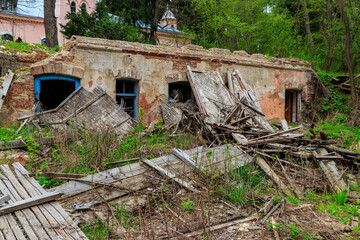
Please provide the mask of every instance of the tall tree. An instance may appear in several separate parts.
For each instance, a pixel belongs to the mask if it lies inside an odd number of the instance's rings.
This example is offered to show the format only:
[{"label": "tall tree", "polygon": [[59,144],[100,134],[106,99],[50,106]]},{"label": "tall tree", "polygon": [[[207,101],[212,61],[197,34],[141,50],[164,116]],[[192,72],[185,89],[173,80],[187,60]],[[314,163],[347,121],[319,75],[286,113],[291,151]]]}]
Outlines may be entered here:
[{"label": "tall tree", "polygon": [[46,38],[46,43],[48,47],[54,47],[58,46],[58,37],[57,32],[58,32],[56,24],[55,10],[55,6],[56,0],[44,0],[44,22]]},{"label": "tall tree", "polygon": [[355,123],[359,117],[358,115],[359,105],[358,98],[358,94],[356,88],[357,83],[356,85],[354,78],[354,71],[352,57],[352,45],[351,32],[349,20],[347,12],[345,8],[343,0],[337,0],[340,14],[344,23],[345,29],[345,35],[344,44],[345,46],[347,63],[350,82],[352,103],[354,107],[354,112],[353,117],[356,119],[353,119]]}]

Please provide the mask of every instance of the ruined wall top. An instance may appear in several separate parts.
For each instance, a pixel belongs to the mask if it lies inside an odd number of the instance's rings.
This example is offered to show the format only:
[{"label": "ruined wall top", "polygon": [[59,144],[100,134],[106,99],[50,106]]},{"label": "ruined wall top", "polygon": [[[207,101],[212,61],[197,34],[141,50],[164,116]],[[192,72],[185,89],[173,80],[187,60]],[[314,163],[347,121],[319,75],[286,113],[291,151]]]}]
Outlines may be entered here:
[{"label": "ruined wall top", "polygon": [[201,61],[216,62],[220,62],[230,64],[235,64],[259,67],[277,68],[301,71],[306,71],[311,69],[311,65],[308,61],[292,58],[269,58],[262,54],[253,54],[251,55],[244,51],[234,51],[232,54],[229,49],[212,48],[208,50],[204,49],[202,46],[192,45],[186,45],[180,48],[170,47],[158,45],[142,44],[142,43],[103,39],[78,36],[73,36],[60,52],[49,58],[33,65],[34,66],[44,65],[49,62],[62,60],[66,62],[71,62],[75,59],[74,55],[76,49],[83,50],[126,53],[138,55],[151,56],[166,59],[182,58],[187,59],[192,59]]},{"label": "ruined wall top", "polygon": [[158,45],[153,45],[131,42],[83,37],[81,36],[73,36],[66,47],[70,49],[73,47],[80,49],[85,49],[103,51],[111,51],[145,55],[154,55],[171,58],[178,57],[199,59],[203,61],[220,61],[234,64],[251,65],[263,67],[284,68],[298,70],[302,70],[302,71],[311,69],[311,65],[308,61],[292,58],[269,58],[262,54],[253,54],[251,55],[244,51],[234,51],[232,54],[229,49],[212,48],[208,50],[204,49],[202,46],[192,45],[186,45],[180,48],[162,46]]}]

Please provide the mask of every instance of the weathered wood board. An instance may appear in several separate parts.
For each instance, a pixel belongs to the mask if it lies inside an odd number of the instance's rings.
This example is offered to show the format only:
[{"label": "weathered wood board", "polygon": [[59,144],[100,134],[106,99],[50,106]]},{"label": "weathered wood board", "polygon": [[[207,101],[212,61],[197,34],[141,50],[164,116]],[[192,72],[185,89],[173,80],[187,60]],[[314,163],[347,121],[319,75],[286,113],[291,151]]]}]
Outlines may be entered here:
[{"label": "weathered wood board", "polygon": [[1,110],[4,100],[4,99],[7,94],[9,88],[10,88],[14,75],[12,71],[10,70],[8,70],[8,74],[5,77],[2,86],[0,90],[0,110]]},{"label": "weathered wood board", "polygon": [[[78,228],[69,216],[60,205],[59,203],[55,201],[38,204],[32,204],[32,206],[0,216],[0,239],[28,239],[32,240],[43,239],[68,239],[70,240],[87,239],[83,232]],[[3,176],[0,180],[0,190],[3,195],[9,195],[10,199],[9,204],[15,205],[19,202],[23,202],[29,199],[36,199],[40,196],[46,196],[50,194],[45,189],[44,190],[34,178],[30,177],[26,169],[22,167],[18,162],[13,164],[14,170],[11,170],[8,165],[1,165],[0,169]]]},{"label": "weathered wood board", "polygon": [[18,120],[24,120],[30,118],[36,120],[45,125],[50,125],[54,128],[61,129],[67,128],[70,124],[81,128],[84,125],[86,129],[94,131],[112,131],[118,135],[127,133],[132,128],[134,121],[99,85],[91,93],[82,87],[80,87],[70,95],[57,107],[55,109],[42,112],[32,115],[19,118]]},{"label": "weathered wood board", "polygon": [[[64,192],[62,206],[71,207],[76,203],[78,204],[92,201],[101,202],[104,200],[92,192],[95,187],[99,193],[108,201],[127,195],[130,191],[134,191],[142,189],[146,187],[144,184],[145,180],[145,174],[149,173],[150,168],[144,164],[139,162],[107,170],[99,173],[82,178],[84,180],[108,183],[131,190],[121,190],[114,188],[99,187],[94,184],[85,183],[76,181],[70,181],[52,189]],[[252,157],[236,146],[229,145],[227,146],[220,146],[203,151],[201,147],[184,151],[196,161],[196,165],[201,167],[210,171],[219,171],[224,172],[226,166],[227,169],[240,167],[253,161]],[[173,154],[162,157],[151,159],[150,161],[177,176],[181,176],[182,179],[190,182],[192,181],[184,177],[194,169],[184,164],[185,163]]]}]

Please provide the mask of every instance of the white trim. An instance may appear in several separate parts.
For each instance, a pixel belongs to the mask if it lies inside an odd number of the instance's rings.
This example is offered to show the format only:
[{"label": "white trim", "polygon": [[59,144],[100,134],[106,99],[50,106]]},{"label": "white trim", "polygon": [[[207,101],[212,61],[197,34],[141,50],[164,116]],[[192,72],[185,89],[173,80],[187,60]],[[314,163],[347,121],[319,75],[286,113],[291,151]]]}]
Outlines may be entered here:
[{"label": "white trim", "polygon": [[42,40],[46,38],[46,36],[41,36],[40,39]]},{"label": "white trim", "polygon": [[4,35],[7,34],[12,36],[12,37],[16,36],[11,32],[7,31],[2,31],[4,32],[0,32],[0,35]]}]

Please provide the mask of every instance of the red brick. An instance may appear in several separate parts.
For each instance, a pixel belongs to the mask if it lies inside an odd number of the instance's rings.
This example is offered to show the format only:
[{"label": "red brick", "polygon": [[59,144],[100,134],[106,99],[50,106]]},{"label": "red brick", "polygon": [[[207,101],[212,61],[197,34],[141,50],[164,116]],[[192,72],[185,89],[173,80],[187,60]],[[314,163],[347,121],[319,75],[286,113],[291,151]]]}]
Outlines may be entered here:
[{"label": "red brick", "polygon": [[62,63],[60,62],[55,62],[54,66],[55,68],[55,73],[58,74],[62,74]]},{"label": "red brick", "polygon": [[74,67],[72,73],[73,76],[81,79],[83,77],[84,73],[84,69],[80,67]]},{"label": "red brick", "polygon": [[35,66],[30,68],[32,75],[40,75],[44,74],[44,71],[43,66]]},{"label": "red brick", "polygon": [[43,65],[44,73],[45,74],[51,74],[55,73],[55,69],[54,64],[45,64],[47,65]]}]

